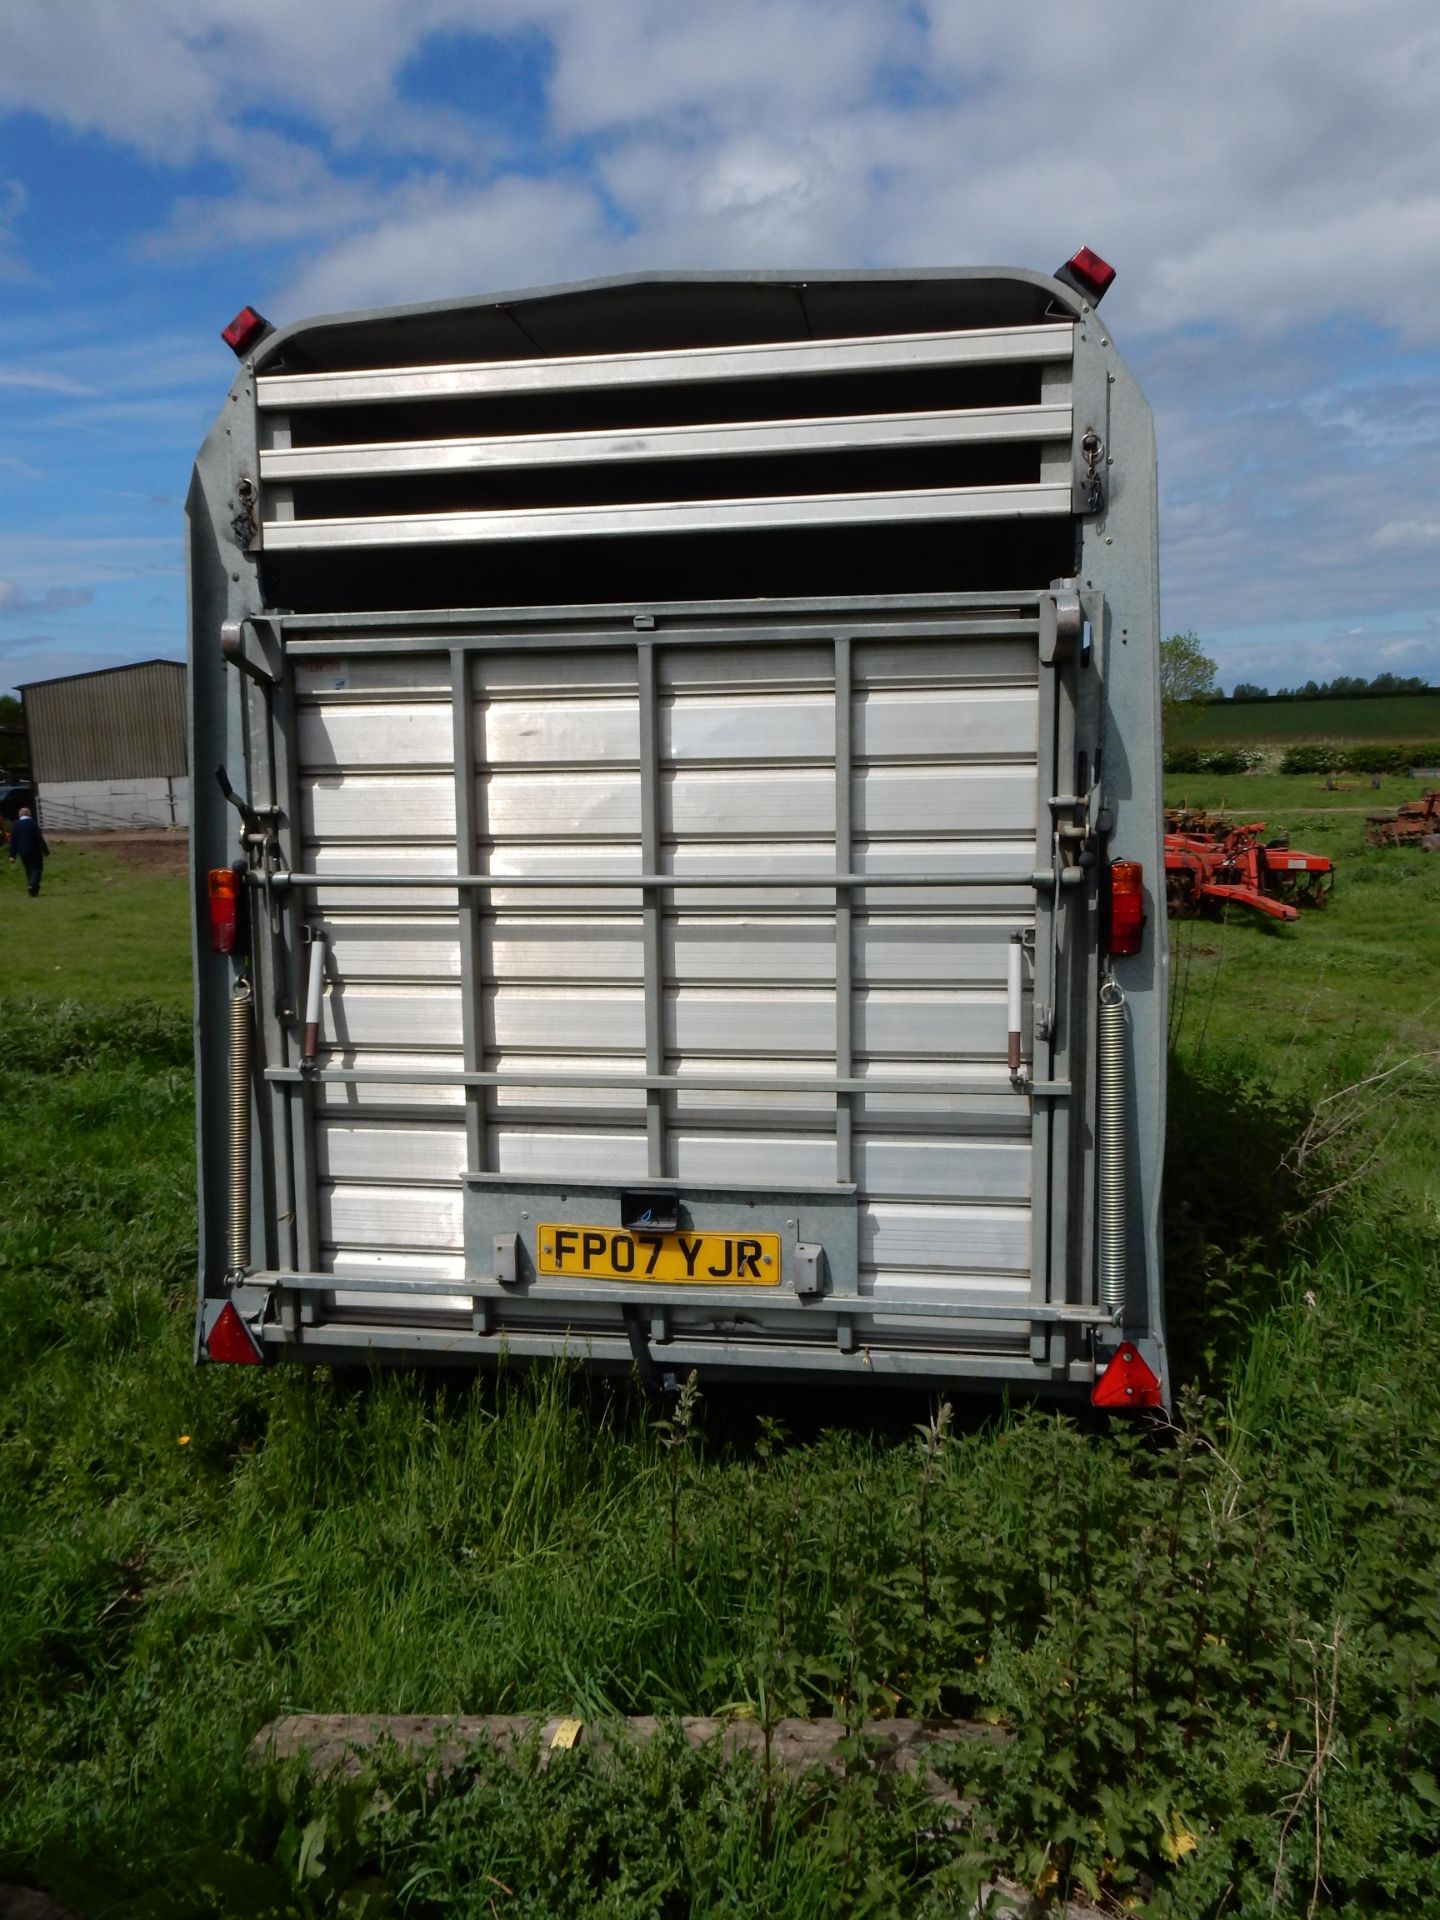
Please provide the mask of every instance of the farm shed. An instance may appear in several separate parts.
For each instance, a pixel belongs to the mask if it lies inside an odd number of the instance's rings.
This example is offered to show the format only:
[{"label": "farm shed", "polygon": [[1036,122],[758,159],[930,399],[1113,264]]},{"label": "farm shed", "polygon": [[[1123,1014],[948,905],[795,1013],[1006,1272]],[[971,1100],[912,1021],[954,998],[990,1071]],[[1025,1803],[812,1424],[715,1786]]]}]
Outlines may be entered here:
[{"label": "farm shed", "polygon": [[42,822],[50,829],[82,831],[189,825],[189,795],[186,719],[186,668],[182,662],[156,659],[136,664],[25,684],[20,689]]}]

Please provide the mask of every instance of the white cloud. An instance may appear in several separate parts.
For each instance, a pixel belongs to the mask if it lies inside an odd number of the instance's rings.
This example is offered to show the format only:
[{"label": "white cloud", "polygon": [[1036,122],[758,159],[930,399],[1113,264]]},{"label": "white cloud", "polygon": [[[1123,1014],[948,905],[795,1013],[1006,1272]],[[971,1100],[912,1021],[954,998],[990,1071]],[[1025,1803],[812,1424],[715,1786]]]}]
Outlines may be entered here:
[{"label": "white cloud", "polygon": [[7,388],[24,391],[79,396],[94,391],[69,375],[49,368],[26,365],[0,363],[0,389]]},{"label": "white cloud", "polygon": [[81,588],[51,588],[37,594],[28,593],[13,580],[0,577],[0,618],[29,618],[57,611],[72,609],[88,604],[94,597],[90,590]]},{"label": "white cloud", "polygon": [[458,192],[430,182],[387,198],[374,225],[337,243],[301,269],[284,294],[282,309],[299,314],[363,305],[408,302],[553,280],[581,278],[613,268],[613,240],[602,203],[586,186],[559,179],[533,180],[511,175],[484,192]]},{"label": "white cloud", "polygon": [[[1234,0],[1187,12],[1124,0],[1041,0],[1023,7],[992,0],[734,0],[724,9],[632,0],[254,0],[241,16],[211,0],[5,0],[0,9],[0,107],[25,108],[126,142],[162,161],[212,154],[237,171],[236,196],[178,207],[169,241],[338,245],[337,280],[356,281],[356,230],[373,226],[380,256],[394,257],[393,186],[335,174],[272,126],[277,112],[322,138],[347,166],[410,149],[448,174],[425,228],[437,246],[490,222],[497,130],[449,109],[420,108],[401,89],[405,71],[433,34],[523,35],[551,46],[547,104],[551,138],[596,137],[608,185],[636,230],[628,259],[774,262],[1022,261],[1050,266],[1084,240],[1116,259],[1123,275],[1111,300],[1122,330],[1218,319],[1268,332],[1327,313],[1348,313],[1428,341],[1440,337],[1440,17],[1429,0],[1308,0],[1264,8]],[[522,283],[548,274],[555,249],[538,229],[530,251],[510,242],[499,253]]]},{"label": "white cloud", "polygon": [[188,161],[203,153],[227,150],[235,124],[252,110],[292,112],[343,137],[357,137],[392,100],[395,77],[428,33],[438,27],[483,22],[485,8],[454,0],[253,0],[241,11],[209,0],[50,0],[46,6],[7,0],[0,17],[0,107],[36,110],[79,130],[107,135],[162,161]]},{"label": "white cloud", "polygon": [[1425,521],[1412,518],[1407,520],[1387,521],[1371,535],[1370,546],[1379,551],[1411,550],[1428,553],[1432,558],[1440,554],[1440,517]]},{"label": "white cloud", "polygon": [[711,131],[776,131],[813,125],[868,102],[881,69],[924,57],[924,33],[909,7],[856,0],[733,0],[725,7],[677,6],[670,0],[623,0],[601,7],[588,0],[571,0],[569,5],[541,10],[556,48],[551,110],[561,133],[588,133],[662,126],[689,140]]}]

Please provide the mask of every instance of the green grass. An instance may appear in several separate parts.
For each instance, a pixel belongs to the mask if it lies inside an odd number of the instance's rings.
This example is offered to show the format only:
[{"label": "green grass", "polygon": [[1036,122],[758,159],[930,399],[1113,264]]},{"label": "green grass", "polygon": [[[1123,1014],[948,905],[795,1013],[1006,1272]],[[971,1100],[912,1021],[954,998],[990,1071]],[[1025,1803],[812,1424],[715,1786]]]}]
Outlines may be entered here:
[{"label": "green grass", "polygon": [[[1307,777],[1247,776],[1243,783],[1209,777],[1167,778],[1166,803],[1229,809],[1238,820],[1264,819],[1270,831],[1287,830],[1293,848],[1328,856],[1335,864],[1335,882],[1326,904],[1284,925],[1241,908],[1172,923],[1172,1024],[1184,1050],[1255,1056],[1270,1087],[1287,1096],[1301,1092],[1335,1105],[1337,1090],[1411,1056],[1433,1055],[1440,1041],[1440,860],[1413,847],[1372,848],[1364,840],[1364,810],[1352,810],[1356,799],[1384,801],[1385,795],[1319,795]],[[1411,1100],[1413,1077],[1408,1071],[1382,1083],[1367,1119],[1385,1143],[1372,1183],[1405,1197],[1421,1218],[1440,1219],[1440,1164],[1425,1136],[1434,1119],[1428,1099]]]},{"label": "green grass", "polygon": [[[1329,1914],[1436,1912],[1440,1819],[1440,1350],[1435,1061],[1422,1059],[1339,1105],[1347,1123],[1307,1157],[1295,1151],[1318,1101],[1392,1058],[1434,1052],[1440,860],[1362,849],[1360,815],[1296,815],[1293,836],[1341,859],[1334,904],[1285,930],[1239,915],[1180,928],[1167,1225],[1171,1317],[1192,1395],[1173,1445],[1086,1418],[960,1403],[953,1428],[925,1433],[926,1403],[704,1396],[688,1429],[622,1386],[517,1370],[494,1382],[192,1367],[192,1142],[182,974],[170,973],[161,1005],[7,1000],[0,1014],[0,1139],[0,1337],[8,1366],[0,1420],[0,1875],[42,1881],[84,1911],[120,1914],[710,1915],[960,1914],[990,1874],[1094,1887],[1156,1915]],[[254,1731],[285,1710],[706,1712],[739,1702],[758,1714],[836,1711],[860,1733],[877,1710],[968,1715],[1010,1730],[1009,1744],[973,1743],[953,1765],[975,1814],[952,1821],[867,1773],[859,1741],[851,1780],[784,1784],[663,1744],[610,1773],[588,1758],[517,1770],[482,1755],[438,1797],[394,1766],[347,1792],[244,1761]],[[26,961],[43,976],[47,941],[68,939],[66,891],[40,901]],[[1316,1705],[1331,1734],[1314,1786]],[[1310,1213],[1327,1187],[1350,1181],[1332,1208]],[[1317,1803],[1323,1884],[1312,1878]]]},{"label": "green grass", "polygon": [[1367,813],[1390,810],[1419,797],[1425,788],[1405,777],[1381,776],[1376,787],[1367,776],[1336,774],[1333,786],[1327,789],[1324,775],[1290,775],[1260,771],[1235,775],[1206,773],[1166,775],[1163,783],[1166,806],[1206,807],[1229,812],[1239,820],[1265,819],[1272,827],[1282,826],[1298,814],[1351,815],[1356,822],[1354,844],[1363,844],[1363,821]]},{"label": "green grass", "polygon": [[1177,719],[1170,744],[1211,746],[1290,745],[1311,741],[1375,741],[1422,742],[1440,739],[1440,695],[1412,694],[1365,698],[1205,704],[1183,709]]},{"label": "green grass", "polygon": [[184,874],[135,870],[111,852],[92,844],[56,840],[47,861],[39,899],[29,899],[19,866],[0,861],[0,991],[7,995],[81,1000],[90,1005],[105,1005],[142,996],[165,1008],[189,1008],[192,993],[189,921],[189,882]]},{"label": "green grass", "polygon": [[[1264,820],[1270,833],[1286,830],[1293,848],[1328,856],[1335,864],[1335,883],[1326,905],[1284,925],[1242,909],[1171,924],[1172,981],[1183,1042],[1252,1046],[1268,1075],[1287,1090],[1301,1084],[1316,1090],[1347,1076],[1357,1078],[1390,1046],[1419,1050],[1436,1046],[1440,1004],[1440,860],[1413,847],[1372,848],[1364,840],[1365,814],[1386,795],[1317,794],[1307,777],[1256,776],[1237,781],[1208,776],[1173,776],[1165,781],[1167,803],[1226,810],[1238,821]],[[1194,1001],[1202,991],[1208,1003],[1202,1016]],[[1265,1025],[1257,1032],[1256,1014],[1262,1008]]]}]

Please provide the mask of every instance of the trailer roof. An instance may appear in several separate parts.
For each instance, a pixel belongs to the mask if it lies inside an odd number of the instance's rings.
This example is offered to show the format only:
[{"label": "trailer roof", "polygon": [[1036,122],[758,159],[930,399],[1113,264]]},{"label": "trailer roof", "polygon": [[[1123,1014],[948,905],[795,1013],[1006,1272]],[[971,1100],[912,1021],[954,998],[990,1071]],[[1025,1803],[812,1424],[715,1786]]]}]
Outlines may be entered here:
[{"label": "trailer roof", "polygon": [[501,360],[611,351],[636,351],[1027,324],[1080,315],[1081,295],[1049,275],[1018,268],[967,268],[794,272],[670,272],[629,275],[426,303],[318,316],[291,324],[270,335],[252,358],[256,371],[360,369],[402,356],[411,366],[465,359]]}]

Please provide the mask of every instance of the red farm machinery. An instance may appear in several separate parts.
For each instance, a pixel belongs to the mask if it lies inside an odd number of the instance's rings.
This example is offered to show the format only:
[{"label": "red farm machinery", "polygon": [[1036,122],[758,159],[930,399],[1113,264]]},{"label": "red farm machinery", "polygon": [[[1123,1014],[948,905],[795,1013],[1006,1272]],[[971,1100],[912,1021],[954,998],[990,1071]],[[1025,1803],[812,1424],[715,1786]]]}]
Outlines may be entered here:
[{"label": "red farm machinery", "polygon": [[1292,850],[1285,833],[1267,838],[1265,822],[1234,824],[1224,815],[1188,809],[1167,811],[1164,847],[1167,909],[1171,917],[1191,916],[1228,904],[1241,905],[1280,921],[1296,920],[1300,906],[1323,906],[1333,883],[1334,867],[1329,857]]},{"label": "red farm machinery", "polygon": [[1373,846],[1419,845],[1426,852],[1440,850],[1440,786],[1426,789],[1419,799],[1403,803],[1393,811],[1367,816],[1366,839]]}]

